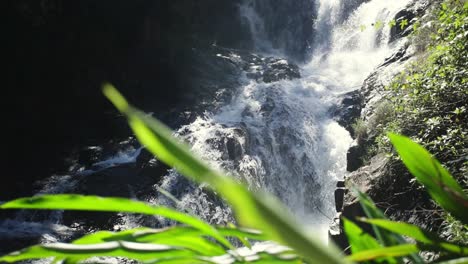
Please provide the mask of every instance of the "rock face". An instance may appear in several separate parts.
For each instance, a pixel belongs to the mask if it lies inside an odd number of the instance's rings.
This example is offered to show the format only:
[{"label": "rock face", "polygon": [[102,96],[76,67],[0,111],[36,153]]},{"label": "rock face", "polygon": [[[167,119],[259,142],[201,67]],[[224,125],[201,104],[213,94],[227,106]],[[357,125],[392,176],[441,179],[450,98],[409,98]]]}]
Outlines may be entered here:
[{"label": "rock face", "polygon": [[[410,3],[405,10],[399,11],[394,20],[398,23],[407,19],[409,26],[403,29],[397,26],[392,29],[391,36],[391,42],[400,39],[400,46],[395,49],[395,53],[384,61],[364,82],[358,94],[353,96],[361,100],[350,100],[351,106],[345,105],[336,111],[338,120],[345,120],[350,117],[363,119],[368,131],[366,137],[355,144],[348,151],[348,163],[347,170],[352,173],[345,177],[346,187],[342,198],[338,197],[338,202],[343,201],[343,207],[338,210],[340,214],[336,217],[330,229],[330,238],[344,249],[348,246],[346,239],[342,232],[342,224],[339,218],[344,217],[352,220],[359,216],[365,216],[356,196],[347,189],[353,186],[357,187],[362,191],[368,194],[378,206],[392,219],[413,223],[424,228],[437,226],[439,220],[431,215],[434,208],[427,194],[416,187],[411,177],[400,162],[389,161],[385,156],[379,155],[373,157],[365,164],[361,158],[366,155],[375,137],[377,115],[384,101],[382,100],[387,92],[384,88],[389,84],[393,77],[400,73],[409,62],[413,61],[416,50],[415,44],[401,38],[409,34],[416,17],[422,16],[430,3],[426,1],[414,1]],[[364,230],[372,233],[371,227],[356,221]],[[350,129],[350,124],[342,121],[346,128]],[[357,110],[346,111],[350,107]],[[428,210],[417,210],[422,207]]]},{"label": "rock face", "polygon": [[355,121],[356,119],[360,117],[361,111],[363,104],[363,100],[364,98],[360,90],[356,90],[342,95],[341,102],[331,110],[332,114],[337,122],[351,133],[352,137],[354,133],[351,126]]}]

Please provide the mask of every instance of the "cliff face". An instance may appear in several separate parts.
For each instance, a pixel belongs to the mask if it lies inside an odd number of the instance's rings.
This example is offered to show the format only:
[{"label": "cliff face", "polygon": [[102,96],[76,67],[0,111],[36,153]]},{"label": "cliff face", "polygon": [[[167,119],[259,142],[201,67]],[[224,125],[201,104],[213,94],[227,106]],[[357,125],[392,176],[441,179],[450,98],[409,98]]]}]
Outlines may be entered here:
[{"label": "cliff face", "polygon": [[[392,91],[386,88],[400,75],[410,69],[412,65],[422,54],[417,44],[408,37],[412,30],[412,25],[428,19],[431,7],[441,3],[432,3],[414,0],[394,18],[398,26],[400,21],[407,20],[410,26],[404,30],[397,26],[393,28],[391,41],[399,42],[393,55],[387,58],[365,81],[357,94],[351,95],[356,98],[350,106],[358,111],[351,111],[342,123],[348,128],[355,139],[355,144],[348,150],[348,168],[349,174],[345,180],[345,188],[340,188],[335,192],[338,196],[337,208],[339,212],[332,226],[330,233],[332,238],[344,249],[347,245],[346,239],[341,230],[339,217],[343,216],[350,219],[360,216],[365,216],[356,196],[350,191],[349,187],[354,186],[367,193],[382,210],[392,219],[413,223],[423,228],[436,231],[441,222],[440,216],[436,212],[436,207],[427,193],[416,184],[401,162],[389,158],[384,152],[376,151],[377,146],[376,137],[381,134],[385,123],[392,119],[397,118],[388,100],[388,96]],[[369,226],[363,225],[364,230],[372,232]]]}]

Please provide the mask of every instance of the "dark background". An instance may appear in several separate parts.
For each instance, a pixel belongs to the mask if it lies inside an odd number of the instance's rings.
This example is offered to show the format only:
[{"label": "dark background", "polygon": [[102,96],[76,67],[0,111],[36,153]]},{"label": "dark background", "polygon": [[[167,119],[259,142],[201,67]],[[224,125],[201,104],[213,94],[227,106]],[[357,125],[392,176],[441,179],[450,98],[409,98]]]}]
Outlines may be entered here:
[{"label": "dark background", "polygon": [[1,16],[7,19],[3,26],[3,62],[6,67],[6,84],[3,88],[3,128],[6,132],[2,163],[3,170],[0,191],[0,201],[31,194],[32,182],[63,170],[63,161],[74,147],[93,144],[130,133],[121,119],[116,117],[117,113],[101,94],[100,87],[104,81],[112,82],[136,105],[148,111],[163,112],[175,106],[185,94],[191,93],[192,86],[188,77],[192,72],[190,51],[193,47],[210,45],[215,42],[220,45],[238,48],[250,48],[251,44],[245,26],[239,20],[237,1],[206,0],[202,1],[182,0],[160,0],[156,1],[140,0],[127,1],[117,0],[83,0],[79,1],[57,0],[7,0],[0,4]]}]

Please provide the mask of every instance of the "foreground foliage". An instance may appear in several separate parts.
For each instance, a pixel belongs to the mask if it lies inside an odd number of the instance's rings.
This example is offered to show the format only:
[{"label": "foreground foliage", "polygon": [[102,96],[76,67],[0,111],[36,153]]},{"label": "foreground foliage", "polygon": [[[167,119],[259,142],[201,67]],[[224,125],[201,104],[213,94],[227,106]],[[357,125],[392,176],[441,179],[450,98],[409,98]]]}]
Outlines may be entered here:
[{"label": "foreground foliage", "polygon": [[[103,211],[135,213],[162,216],[176,221],[185,225],[158,230],[146,228],[141,228],[119,232],[103,231],[88,235],[67,244],[59,243],[33,246],[1,257],[0,261],[13,262],[29,259],[50,258],[68,263],[78,263],[98,256],[127,258],[146,263],[344,263],[371,261],[391,263],[402,263],[409,258],[416,264],[424,261],[416,254],[423,250],[441,251],[447,259],[455,259],[452,263],[467,263],[468,247],[447,242],[413,225],[386,220],[384,215],[365,194],[358,192],[361,203],[368,217],[360,221],[372,224],[376,238],[366,233],[354,223],[345,219],[345,230],[351,245],[352,255],[345,258],[333,245],[326,246],[309,236],[286,214],[287,210],[275,199],[265,193],[252,193],[244,186],[228,176],[213,170],[188,151],[188,147],[175,139],[164,125],[133,107],[110,85],[106,85],[104,89],[105,94],[128,119],[130,125],[138,139],[159,159],[193,180],[210,184],[213,189],[227,200],[235,211],[238,222],[243,228],[211,226],[196,217],[164,207],[150,205],[129,199],[60,194],[18,199],[1,205],[0,209],[47,209]],[[467,224],[468,199],[452,176],[425,150],[421,146],[402,136],[390,135],[391,139],[411,172],[424,185],[439,204],[455,217]],[[227,237],[236,238],[244,244],[245,250],[235,249]],[[418,243],[407,243],[403,236],[413,238]],[[264,241],[275,241],[288,247],[283,247]],[[262,242],[254,245],[250,242]]]}]

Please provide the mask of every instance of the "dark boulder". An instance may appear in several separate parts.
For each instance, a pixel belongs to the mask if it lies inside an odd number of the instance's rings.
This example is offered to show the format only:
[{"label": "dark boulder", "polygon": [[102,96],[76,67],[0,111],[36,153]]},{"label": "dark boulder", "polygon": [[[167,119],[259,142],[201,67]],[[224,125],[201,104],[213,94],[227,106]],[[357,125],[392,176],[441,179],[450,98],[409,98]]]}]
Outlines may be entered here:
[{"label": "dark boulder", "polygon": [[363,157],[365,153],[365,148],[361,145],[354,145],[348,149],[347,156],[347,171],[351,172],[355,171],[360,168],[364,165],[363,161]]},{"label": "dark boulder", "polygon": [[[395,15],[394,19],[396,23],[396,25],[391,28],[390,37],[390,42],[392,42],[396,40],[397,39],[407,36],[412,30],[412,24],[415,23],[413,19],[417,16],[416,15],[412,10],[408,9],[405,9],[400,11]],[[408,22],[406,26],[400,26],[403,21],[404,21]]]},{"label": "dark boulder", "polygon": [[330,111],[334,117],[335,120],[342,126],[348,130],[351,134],[353,133],[352,129],[352,125],[355,121],[360,116],[363,102],[363,98],[360,90],[355,90],[342,95],[340,103],[331,109]]},{"label": "dark boulder", "polygon": [[341,212],[343,206],[345,190],[344,188],[338,188],[334,190],[335,207],[337,212]]},{"label": "dark boulder", "polygon": [[292,64],[287,61],[283,59],[278,59],[268,58],[265,69],[263,75],[263,81],[267,83],[278,81],[284,79],[293,80],[291,79],[296,79],[302,77],[300,76],[299,67],[296,65]]}]

